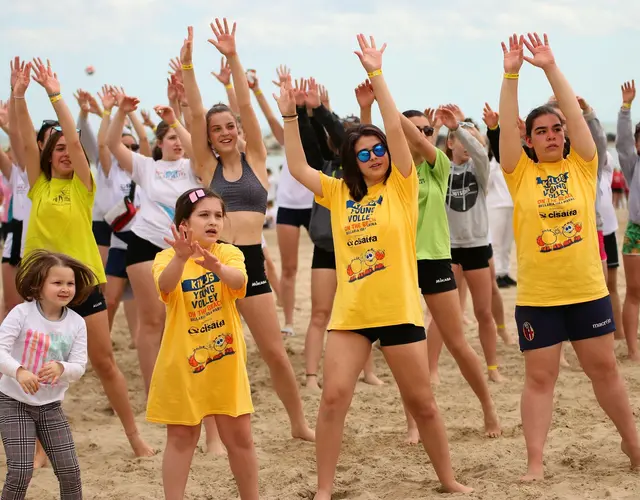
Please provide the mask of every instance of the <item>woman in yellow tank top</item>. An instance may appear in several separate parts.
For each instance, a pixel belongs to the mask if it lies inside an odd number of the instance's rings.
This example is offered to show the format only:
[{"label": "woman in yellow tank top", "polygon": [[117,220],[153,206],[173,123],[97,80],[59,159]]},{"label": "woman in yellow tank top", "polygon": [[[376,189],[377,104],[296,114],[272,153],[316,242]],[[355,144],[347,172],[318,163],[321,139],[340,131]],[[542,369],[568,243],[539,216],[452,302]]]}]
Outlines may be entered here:
[{"label": "woman in yellow tank top", "polygon": [[[513,35],[509,42],[509,50],[503,42],[505,71],[500,98],[500,116],[501,124],[500,151],[501,165],[514,202],[514,226],[518,263],[518,287],[516,305],[516,321],[525,362],[525,380],[521,403],[522,422],[528,457],[528,472],[522,479],[528,481],[543,479],[543,449],[551,423],[555,382],[558,376],[562,342],[571,341],[583,369],[591,381],[598,402],[616,426],[622,438],[622,450],[630,457],[632,467],[640,467],[640,450],[634,418],[623,380],[618,370],[614,350],[614,323],[611,303],[602,271],[596,226],[595,202],[597,183],[597,157],[596,146],[572,88],[557,66],[546,35],[529,34],[527,39]],[[535,159],[530,159],[523,150],[518,125],[518,75],[524,60],[544,71],[566,119],[567,131],[571,138],[571,152],[563,159],[565,136],[561,116],[550,106],[542,106],[533,110],[526,119],[526,144],[533,150]],[[534,56],[523,57],[524,44]]]}]

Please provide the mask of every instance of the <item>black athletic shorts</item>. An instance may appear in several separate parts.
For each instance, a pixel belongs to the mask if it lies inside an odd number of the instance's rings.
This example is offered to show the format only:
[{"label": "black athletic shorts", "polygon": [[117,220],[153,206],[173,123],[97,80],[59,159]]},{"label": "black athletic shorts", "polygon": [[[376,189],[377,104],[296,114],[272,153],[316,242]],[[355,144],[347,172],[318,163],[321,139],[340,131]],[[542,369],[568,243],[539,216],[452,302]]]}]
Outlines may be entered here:
[{"label": "black athletic shorts", "polygon": [[245,298],[270,293],[272,291],[266,275],[264,263],[265,260],[261,244],[254,245],[236,245],[237,248],[242,251],[245,259],[245,264],[248,278]]},{"label": "black athletic shorts", "polygon": [[464,271],[468,271],[489,268],[489,261],[493,254],[491,245],[484,246],[467,248],[451,248],[451,263],[454,264],[460,265]]},{"label": "black athletic shorts", "polygon": [[111,227],[107,222],[102,220],[103,221],[92,221],[92,228],[94,237],[98,246],[104,246],[109,247],[110,245],[111,235],[112,231]]},{"label": "black athletic shorts", "polygon": [[412,324],[395,325],[369,328],[354,330],[352,331],[365,337],[373,344],[375,341],[380,340],[380,346],[384,347],[408,344],[418,342],[426,339],[426,335],[424,327],[419,326]]},{"label": "black athletic shorts", "polygon": [[603,298],[581,303],[557,306],[542,307],[530,306],[516,306],[515,313],[521,351],[536,349],[552,346],[565,341],[578,341],[605,335],[616,331],[610,295]]},{"label": "black athletic shorts", "polygon": [[604,242],[605,250],[607,257],[607,268],[615,268],[619,267],[619,253],[617,245],[616,233],[615,232],[604,236]]},{"label": "black athletic shorts", "polygon": [[126,252],[126,267],[143,262],[153,261],[158,253],[163,250],[163,249],[138,236],[132,232]]},{"label": "black athletic shorts", "polygon": [[7,240],[10,235],[10,241],[11,245],[8,258],[3,255],[2,259],[2,263],[8,263],[14,267],[18,267],[21,261],[22,245],[22,235],[24,226],[23,221],[14,219],[5,225],[7,225],[7,233],[3,244],[7,244]]},{"label": "black athletic shorts", "polygon": [[113,248],[113,247],[109,249],[106,267],[105,270],[106,275],[126,279],[128,276],[126,270],[126,259],[127,249]]},{"label": "black athletic shorts", "polygon": [[423,295],[428,295],[446,292],[453,290],[457,288],[453,271],[451,267],[451,259],[427,260],[417,260],[418,274],[418,280],[419,286]]},{"label": "black athletic shorts", "polygon": [[312,261],[311,269],[331,269],[336,270],[336,264],[335,253],[324,250],[319,247],[314,245]]},{"label": "black athletic shorts", "polygon": [[101,291],[99,286],[96,286],[89,296],[82,304],[71,307],[69,308],[84,318],[105,310],[107,309],[107,306],[105,298]]},{"label": "black athletic shorts", "polygon": [[292,225],[298,227],[304,226],[308,232],[311,215],[311,209],[295,209],[280,207],[278,207],[276,220],[276,224]]}]

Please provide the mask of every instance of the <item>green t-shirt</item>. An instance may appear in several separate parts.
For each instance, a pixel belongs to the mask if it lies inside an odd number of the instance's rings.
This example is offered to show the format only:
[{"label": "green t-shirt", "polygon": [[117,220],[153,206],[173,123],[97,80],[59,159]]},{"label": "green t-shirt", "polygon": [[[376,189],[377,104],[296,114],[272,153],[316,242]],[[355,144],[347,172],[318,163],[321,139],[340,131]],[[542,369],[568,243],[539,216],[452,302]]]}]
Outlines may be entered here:
[{"label": "green t-shirt", "polygon": [[448,157],[438,148],[435,165],[430,165],[425,161],[416,168],[419,181],[419,199],[418,203],[419,209],[416,244],[418,260],[438,260],[451,258],[449,228],[445,205],[447,186],[450,170],[450,162]]}]

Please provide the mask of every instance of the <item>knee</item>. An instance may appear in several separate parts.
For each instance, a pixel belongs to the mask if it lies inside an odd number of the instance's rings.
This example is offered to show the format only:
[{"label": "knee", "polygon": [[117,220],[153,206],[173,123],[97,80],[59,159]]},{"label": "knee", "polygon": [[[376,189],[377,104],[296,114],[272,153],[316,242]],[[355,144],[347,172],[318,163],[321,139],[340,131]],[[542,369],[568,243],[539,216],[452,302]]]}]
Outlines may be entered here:
[{"label": "knee", "polygon": [[325,384],[322,392],[321,403],[319,411],[319,415],[332,416],[341,413],[346,413],[351,401],[353,391],[343,386],[329,387]]},{"label": "knee", "polygon": [[282,267],[282,278],[287,279],[295,279],[297,272],[297,263],[287,262],[286,264],[283,260]]},{"label": "knee", "polygon": [[618,368],[614,353],[613,352],[608,356],[601,356],[596,360],[591,360],[582,363],[585,373],[592,382],[603,382],[615,380],[619,375]]},{"label": "knee", "polygon": [[629,300],[634,303],[640,303],[640,286],[633,285],[627,284],[626,295],[626,299]]},{"label": "knee", "polygon": [[26,492],[33,475],[33,463],[29,464],[22,464],[16,467],[15,465],[9,466],[7,471],[5,488],[10,491],[18,493],[21,492]]},{"label": "knee", "polygon": [[172,428],[168,429],[167,442],[167,448],[169,446],[178,451],[188,451],[196,448],[200,434],[200,430],[199,426],[169,426]]},{"label": "knee", "polygon": [[419,397],[414,396],[405,398],[405,403],[413,418],[418,422],[426,422],[431,421],[436,418],[439,412],[435,399],[432,394],[431,396],[420,395]]},{"label": "knee", "polygon": [[488,306],[474,307],[474,314],[479,324],[494,322],[491,310],[490,305]]},{"label": "knee", "polygon": [[251,433],[244,430],[239,430],[230,433],[228,432],[220,435],[222,440],[229,453],[247,451],[253,449],[254,445],[253,439]]},{"label": "knee", "polygon": [[312,307],[311,318],[311,323],[315,326],[319,328],[326,328],[330,317],[331,311],[329,308],[321,307]]},{"label": "knee", "polygon": [[544,392],[553,391],[556,380],[558,376],[559,368],[551,368],[526,371],[525,378],[525,382],[528,388],[537,392]]},{"label": "knee", "polygon": [[108,311],[116,311],[118,307],[120,302],[115,295],[106,294],[108,295],[105,298],[107,306]]},{"label": "knee", "polygon": [[139,335],[156,339],[161,339],[164,326],[164,314],[154,314],[147,313],[138,315]]},{"label": "knee", "polygon": [[116,363],[115,358],[112,351],[108,353],[100,353],[98,358],[91,359],[91,364],[97,375],[102,379],[109,379],[115,376],[117,372],[117,367]]}]

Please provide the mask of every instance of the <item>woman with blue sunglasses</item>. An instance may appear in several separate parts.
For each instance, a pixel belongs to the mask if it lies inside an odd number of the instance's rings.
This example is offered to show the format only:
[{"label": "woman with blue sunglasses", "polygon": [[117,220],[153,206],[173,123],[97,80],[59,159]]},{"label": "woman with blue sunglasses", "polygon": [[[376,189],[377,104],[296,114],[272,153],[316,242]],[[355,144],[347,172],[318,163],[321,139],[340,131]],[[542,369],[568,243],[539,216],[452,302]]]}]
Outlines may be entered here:
[{"label": "woman with blue sunglasses", "polygon": [[415,419],[425,447],[444,490],[448,492],[469,492],[473,490],[456,482],[450,459],[446,431],[431,389],[421,304],[417,293],[416,236],[418,209],[418,179],[396,107],[381,70],[384,45],[378,50],[372,36],[369,41],[360,33],[358,40],[361,51],[356,53],[368,74],[381,111],[387,135],[375,126],[363,125],[349,130],[340,154],[345,177],[337,179],[317,171],[307,164],[299,133],[294,93],[289,80],[281,85],[280,98],[276,97],[284,122],[286,156],[291,173],[301,183],[315,193],[317,202],[330,210],[336,262],[337,286],[324,359],[324,384],[317,422],[316,454],[318,473],[316,500],[330,500],[346,417],[358,377],[369,355],[372,343],[379,339],[382,351],[398,385],[403,399]]}]

